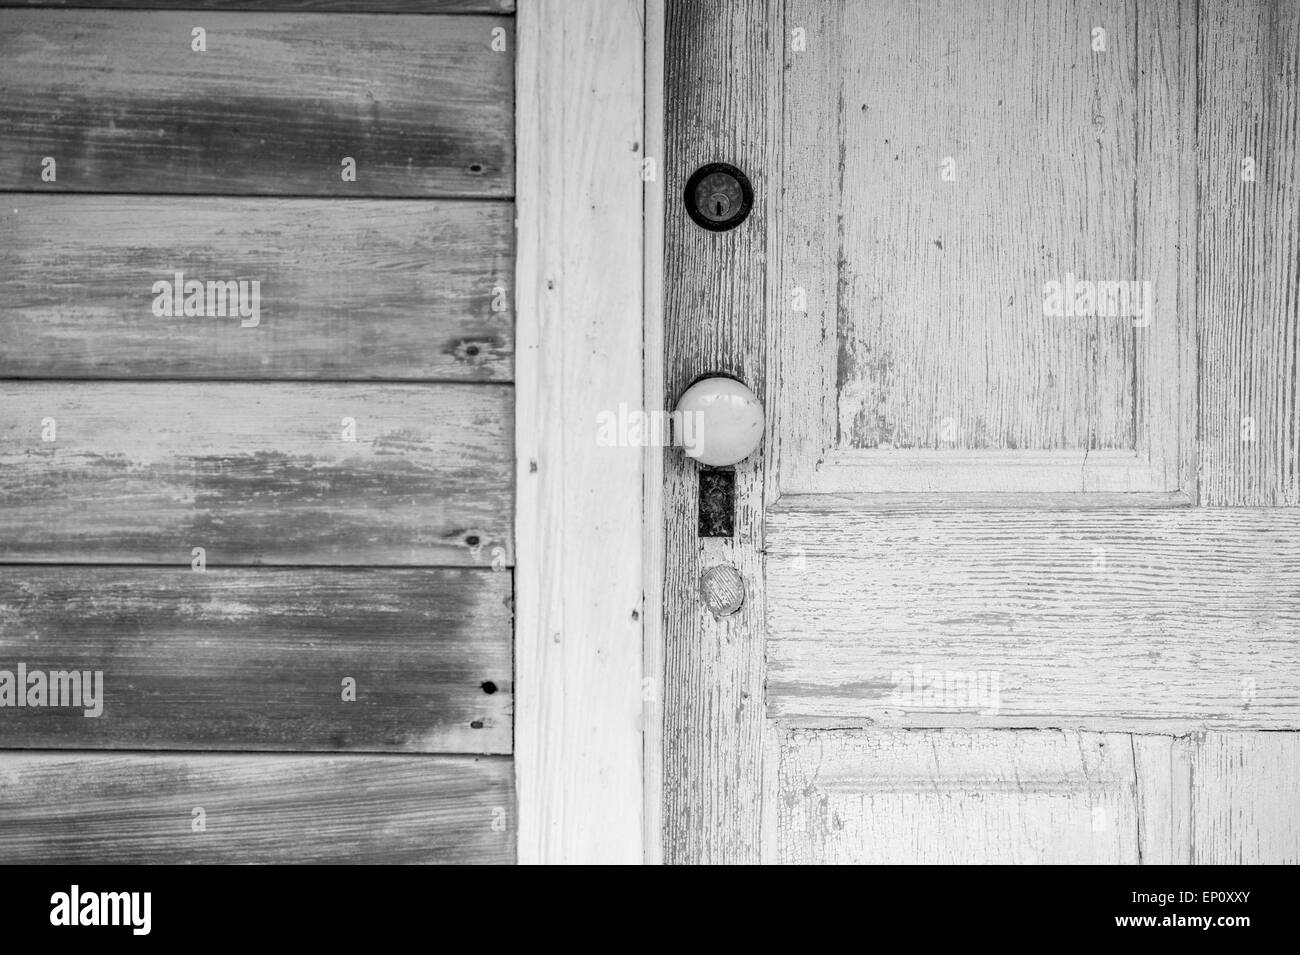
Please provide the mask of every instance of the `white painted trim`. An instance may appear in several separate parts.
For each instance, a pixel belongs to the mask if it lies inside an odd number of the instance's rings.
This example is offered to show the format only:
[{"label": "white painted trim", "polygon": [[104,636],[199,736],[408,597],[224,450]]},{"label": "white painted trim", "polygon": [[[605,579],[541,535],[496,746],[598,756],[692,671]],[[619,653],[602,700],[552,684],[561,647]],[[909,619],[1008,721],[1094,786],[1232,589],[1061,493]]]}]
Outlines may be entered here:
[{"label": "white painted trim", "polygon": [[640,863],[644,858],[642,747],[642,450],[596,444],[599,412],[642,408],[643,206],[644,0],[519,0],[516,22],[517,256],[515,674],[515,761],[518,792],[518,854],[520,863]]},{"label": "white painted trim", "polygon": [[[663,863],[663,712],[665,661],[663,618],[663,581],[665,566],[666,529],[663,514],[664,470],[663,449],[647,446],[644,470],[644,548],[643,675],[650,681],[644,702],[644,831],[645,863],[655,865]],[[644,389],[647,410],[666,409],[663,325],[663,256],[665,200],[663,182],[666,165],[664,154],[664,45],[666,0],[645,0],[645,129],[644,156],[654,160],[655,176],[644,183],[644,317],[643,321]]]}]

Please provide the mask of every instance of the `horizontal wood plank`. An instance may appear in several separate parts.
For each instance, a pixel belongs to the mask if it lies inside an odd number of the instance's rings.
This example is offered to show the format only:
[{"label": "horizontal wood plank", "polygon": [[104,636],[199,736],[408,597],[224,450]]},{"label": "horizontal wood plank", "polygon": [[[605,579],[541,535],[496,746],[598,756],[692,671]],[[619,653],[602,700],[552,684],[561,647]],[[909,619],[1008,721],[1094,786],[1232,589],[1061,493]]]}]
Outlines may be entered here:
[{"label": "horizontal wood plank", "polygon": [[205,548],[208,566],[247,564],[348,565],[499,565],[512,564],[512,399],[510,387],[490,384],[376,385],[241,383],[77,383],[0,382],[0,561],[190,564],[196,547]]},{"label": "horizontal wood plank", "polygon": [[515,10],[515,0],[3,0],[0,7],[15,6],[120,9],[160,9],[170,7],[187,10],[242,10],[262,12],[301,11],[306,12],[406,13],[452,14],[461,13],[509,13]]},{"label": "horizontal wood plank", "polygon": [[[513,863],[515,831],[512,761],[503,757],[121,755],[0,754],[0,857],[8,863],[82,864],[407,863]],[[201,808],[204,830],[196,832]]]},{"label": "horizontal wood plank", "polygon": [[[0,9],[0,143],[0,190],[362,196],[510,196],[513,190],[513,18],[313,14]],[[192,50],[192,30],[206,30],[206,52]],[[345,157],[356,161],[356,181],[342,181]],[[57,179],[42,179],[44,157],[55,159]],[[493,51],[494,30],[506,49]]]},{"label": "horizontal wood plank", "polygon": [[787,863],[840,863],[1293,864],[1300,860],[1300,736],[1290,733],[1200,733],[1182,736],[1040,730],[993,730],[783,729],[780,746],[779,855]]},{"label": "horizontal wood plank", "polygon": [[957,505],[941,509],[887,508],[857,512],[776,508],[767,518],[768,708],[772,716],[873,720],[892,725],[1097,726],[1159,720],[1187,727],[1300,728],[1300,590],[1300,514],[1293,510],[983,510]]},{"label": "horizontal wood plank", "polygon": [[[478,569],[380,570],[217,569],[198,574],[187,569],[0,566],[0,672],[0,715],[0,738],[6,748],[62,748],[507,753],[511,752],[511,575]],[[80,672],[81,692],[56,693],[54,672]],[[42,706],[15,706],[34,683],[42,692]],[[28,680],[17,680],[18,664],[24,664]],[[5,698],[8,679],[18,692]]]},{"label": "horizontal wood plank", "polygon": [[[295,200],[12,195],[0,207],[0,378],[149,378],[510,380],[513,369],[512,313],[508,303],[513,252],[512,208],[508,203]],[[207,282],[257,281],[257,315],[241,316],[234,305],[208,310]],[[175,273],[204,284],[203,315],[176,314],[171,291],[154,292],[155,282],[176,284]]]}]

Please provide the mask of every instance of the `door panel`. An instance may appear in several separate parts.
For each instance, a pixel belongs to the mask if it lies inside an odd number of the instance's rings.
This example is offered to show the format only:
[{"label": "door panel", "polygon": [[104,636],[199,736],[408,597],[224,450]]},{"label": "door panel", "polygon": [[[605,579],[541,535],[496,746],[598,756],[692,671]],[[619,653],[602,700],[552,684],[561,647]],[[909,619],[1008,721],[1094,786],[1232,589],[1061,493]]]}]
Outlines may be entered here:
[{"label": "door panel", "polygon": [[[790,0],[786,21],[807,26],[808,49],[786,53],[782,205],[784,217],[783,296],[774,313],[786,375],[776,399],[793,433],[783,437],[782,490],[789,492],[956,490],[1173,491],[1185,485],[1180,447],[1190,434],[1192,318],[1183,285],[1188,264],[1179,208],[1192,194],[1181,148],[1193,133],[1181,53],[1195,23],[1173,1],[1137,11],[1133,3],[1072,0],[978,4],[865,0],[836,4]],[[1093,29],[1105,29],[1104,52],[1096,51]]]},{"label": "door panel", "polygon": [[1042,731],[991,732],[915,731],[800,731],[783,736],[781,751],[781,861],[786,863],[991,864],[1071,862],[1085,864],[1136,863],[1139,859],[1139,813],[1133,754],[1127,735]]},{"label": "door panel", "polygon": [[780,861],[787,863],[1208,864],[1296,863],[1300,858],[1300,741],[1290,733],[1209,733],[1181,737],[1064,731],[854,730],[793,730],[781,734],[780,807]]},{"label": "door panel", "polygon": [[[1108,57],[1098,58],[1085,41],[1094,23],[1126,24],[1132,20],[1130,3],[1025,0],[989,5],[955,1],[920,3],[902,1],[845,4],[838,31],[841,38],[870,38],[871,56],[840,50],[837,123],[840,150],[837,329],[833,449],[1130,449],[1134,447],[1134,328],[1132,322],[1093,318],[1043,322],[1042,283],[1082,264],[1090,274],[1118,277],[1132,273],[1136,249],[1134,128],[1139,107],[1133,32],[1117,30]],[[792,82],[787,91],[787,114],[808,124],[788,134],[807,136],[828,117],[827,91]],[[1061,45],[1040,42],[1043,36],[1071,36],[1078,42]],[[788,14],[799,20],[811,4],[793,4]]]}]

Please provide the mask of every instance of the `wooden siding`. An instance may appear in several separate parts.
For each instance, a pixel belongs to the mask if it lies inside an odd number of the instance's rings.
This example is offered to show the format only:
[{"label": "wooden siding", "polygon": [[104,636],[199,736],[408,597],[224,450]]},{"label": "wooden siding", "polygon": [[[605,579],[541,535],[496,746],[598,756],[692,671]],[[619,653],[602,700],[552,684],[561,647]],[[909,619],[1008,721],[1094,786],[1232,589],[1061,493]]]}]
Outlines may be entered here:
[{"label": "wooden siding", "polygon": [[[256,198],[10,195],[0,205],[0,377],[25,378],[510,380],[513,374],[512,266],[514,241],[511,204],[505,202],[282,199]],[[156,316],[153,311],[155,281],[174,282],[176,270],[197,281],[259,281],[259,324],[243,328],[238,316]]]},{"label": "wooden siding", "polygon": [[139,8],[156,9],[171,7],[186,10],[241,10],[253,12],[343,12],[366,13],[454,14],[471,13],[512,13],[515,9],[515,0],[3,0],[0,7],[12,6],[123,9]]},{"label": "wooden siding", "polygon": [[[204,547],[208,566],[254,563],[305,564],[491,565],[511,562],[511,397],[508,387],[492,385],[382,385],[235,383],[28,383],[0,383],[0,561],[191,564],[192,547]],[[42,441],[43,421],[54,420],[56,441]],[[355,443],[345,439],[346,419],[355,422]]]},{"label": "wooden siding", "polygon": [[[87,719],[82,706],[5,707],[0,714],[0,858],[13,862],[514,862],[516,845],[513,745],[514,64],[513,0],[287,0],[163,3],[0,4],[0,273],[0,670],[102,672],[102,713]],[[198,282],[258,281],[260,317],[156,315],[154,285],[179,273]],[[191,49],[193,28],[206,31],[206,52]],[[356,161],[356,181],[341,178],[345,156]],[[58,163],[54,181],[41,178],[45,157]]]},{"label": "wooden siding", "polygon": [[[423,752],[510,753],[512,685],[510,575],[486,570],[385,570],[217,569],[198,574],[187,569],[27,566],[0,566],[0,668],[13,673],[19,660],[31,671],[102,671],[101,713],[88,719],[82,706],[9,708],[2,716],[5,747]],[[354,680],[354,701],[344,701],[343,680]]]},{"label": "wooden siding", "polygon": [[[355,864],[512,862],[514,857],[513,784],[510,760],[492,757],[134,755],[130,754],[30,754],[0,753],[0,857],[9,863],[72,864],[150,864],[344,863]],[[201,809],[204,831],[196,831]]]},{"label": "wooden siding", "polygon": [[[510,196],[513,190],[513,24],[512,17],[426,17],[313,14],[0,9],[0,126],[0,189],[34,191],[365,196]],[[42,182],[42,158],[57,160],[58,180]],[[207,52],[191,50],[191,30],[205,29]],[[341,181],[344,157],[356,160],[356,181]],[[493,30],[504,30],[506,50],[492,51]]]}]

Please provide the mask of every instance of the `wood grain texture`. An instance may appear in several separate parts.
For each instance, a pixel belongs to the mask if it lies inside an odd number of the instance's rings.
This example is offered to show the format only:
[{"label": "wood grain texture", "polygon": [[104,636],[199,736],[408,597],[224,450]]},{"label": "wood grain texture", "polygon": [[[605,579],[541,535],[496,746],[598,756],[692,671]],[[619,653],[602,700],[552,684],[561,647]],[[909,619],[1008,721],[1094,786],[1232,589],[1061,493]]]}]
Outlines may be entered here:
[{"label": "wood grain texture", "polygon": [[1191,861],[1192,841],[1192,778],[1190,768],[1190,736],[1134,735],[1131,739],[1139,818],[1138,841],[1139,860],[1144,864],[1185,865]]},{"label": "wood grain texture", "polygon": [[1001,732],[915,731],[795,731],[782,742],[780,837],[781,862],[805,864],[1110,864],[1138,862],[1138,809],[1130,743],[1125,734],[1084,734],[1056,731]]},{"label": "wood grain texture", "polygon": [[1183,492],[1195,503],[1197,492],[1197,384],[1199,371],[1196,361],[1198,158],[1196,150],[1197,134],[1198,0],[1151,0],[1135,6],[1137,70],[1135,276],[1150,282],[1149,323],[1135,327],[1135,447],[1159,481],[1158,489]]},{"label": "wood grain texture", "polygon": [[[513,372],[513,315],[509,306],[514,239],[511,204],[495,202],[414,202],[13,195],[0,208],[0,377],[149,378],[510,380]],[[173,282],[176,270],[197,281],[259,281],[259,324],[244,329],[240,317],[157,317],[152,310],[155,281]],[[506,309],[492,311],[497,295]]]},{"label": "wood grain texture", "polygon": [[644,3],[640,0],[521,0],[519,14],[519,369],[517,393],[517,760],[520,803],[519,854],[520,863],[640,864],[643,860],[641,613],[642,448],[634,443],[605,447],[596,439],[599,416],[643,407],[641,374]]},{"label": "wood grain texture", "polygon": [[[665,666],[664,622],[665,618],[664,581],[666,526],[663,518],[665,450],[656,442],[648,442],[643,455],[643,490],[642,566],[644,582],[642,617],[643,679],[658,690],[643,701],[644,740],[642,766],[644,819],[644,863],[658,866],[664,862],[663,818],[664,794],[664,728],[663,693]],[[665,289],[664,248],[665,210],[670,199],[665,193],[662,175],[644,182],[643,215],[644,246],[643,273],[642,371],[644,406],[649,409],[666,408],[663,298]],[[644,89],[644,156],[664,157],[666,0],[645,0]]]},{"label": "wood grain texture", "polygon": [[[1263,0],[1202,0],[1200,7],[1200,188],[1198,313],[1199,321],[1201,495],[1206,504],[1300,506],[1300,119],[1300,6]],[[1255,181],[1243,181],[1243,160],[1253,159]]]},{"label": "wood grain texture", "polygon": [[[511,391],[500,385],[357,385],[209,383],[10,383],[0,383],[0,561],[190,564],[193,547],[205,547],[208,566],[243,564],[401,564],[504,565],[512,562]],[[355,442],[344,440],[345,418],[355,422]],[[41,440],[49,419],[54,421],[56,441]]]},{"label": "wood grain texture", "polygon": [[[775,271],[763,267],[777,247],[772,235],[780,171],[777,163],[782,6],[778,0],[723,0],[706,4],[675,0],[667,5],[665,52],[665,193],[678,198],[690,174],[704,162],[729,161],[744,171],[752,182],[756,203],[748,218],[732,232],[707,232],[691,223],[680,200],[668,203],[664,229],[664,300],[665,394],[670,406],[695,377],[706,372],[730,373],[746,382],[762,398],[767,388],[766,313]],[[735,538],[703,540],[697,537],[698,466],[677,447],[666,450],[663,501],[665,526],[664,633],[664,859],[673,863],[747,863],[759,861],[761,845],[763,638],[763,578],[761,553],[765,465],[760,454],[737,465]],[[747,583],[747,603],[737,614],[717,620],[700,604],[699,573],[721,562],[735,566]]]},{"label": "wood grain texture", "polygon": [[[786,15],[806,33],[807,50],[786,53],[783,206],[799,212],[782,221],[781,299],[773,310],[780,385],[771,400],[782,491],[799,493],[1028,490],[1144,493],[1194,487],[1195,392],[1192,231],[1195,220],[1194,116],[1195,8],[1184,0],[1146,4],[1140,17],[1124,0],[1001,0],[991,5],[864,0],[834,5],[798,0]],[[1088,280],[1149,282],[1150,323],[1135,327],[1132,317],[1049,317],[1044,314],[1044,286],[1068,275]],[[1092,29],[1106,23],[1107,51],[1092,52]],[[888,38],[868,56],[854,39],[863,36]],[[1047,47],[1020,38],[1045,35],[1066,38]]]},{"label": "wood grain texture", "polygon": [[1206,733],[1180,737],[1044,730],[1005,731],[844,729],[786,731],[781,744],[780,856],[786,863],[1293,864],[1300,856],[1299,736],[1289,733]]},{"label": "wood grain texture", "polygon": [[[957,0],[863,0],[844,4],[840,34],[847,46],[835,95],[825,89],[791,90],[786,115],[802,118],[801,135],[839,151],[838,235],[826,236],[824,254],[841,265],[836,303],[838,352],[831,444],[843,448],[1121,449],[1134,447],[1134,332],[1130,318],[1044,316],[1044,283],[1067,276],[1116,282],[1145,278],[1135,275],[1135,128],[1139,111],[1133,7],[1125,0],[1010,0],[974,5]],[[838,96],[837,136],[820,135],[832,95]],[[1109,24],[1107,53],[1093,53],[1090,34],[1096,24]],[[793,172],[788,189],[822,189],[826,184]],[[956,181],[943,180],[945,159],[951,159]],[[870,55],[852,39],[871,36]],[[797,207],[802,194],[787,192],[785,201]]]},{"label": "wood grain texture", "polygon": [[[0,855],[9,863],[75,864],[422,863],[511,863],[515,854],[512,763],[506,758],[358,756],[74,755],[0,754]],[[196,807],[204,810],[206,831],[193,831]]]},{"label": "wood grain texture", "polygon": [[1146,724],[1283,729],[1300,728],[1300,706],[1293,689],[1300,680],[1300,517],[1287,509],[1008,510],[985,504],[842,510],[798,508],[792,498],[768,514],[768,708],[772,716],[870,719],[893,725],[1130,726]]},{"label": "wood grain texture", "polygon": [[[243,10],[261,12],[299,11],[306,12],[410,13],[456,14],[461,13],[510,13],[515,9],[515,0],[171,0],[170,5],[187,10]],[[167,8],[169,0],[4,0],[0,7],[15,6],[118,9],[142,8],[149,9]]]},{"label": "wood grain texture", "polygon": [[[0,668],[13,674],[21,661],[30,671],[101,671],[102,714],[87,719],[84,706],[0,708],[0,737],[7,748],[232,749],[510,753],[512,684],[510,574],[481,570],[216,570],[0,566]],[[343,679],[354,680],[354,702],[344,702]]]},{"label": "wood grain texture", "polygon": [[1190,830],[1192,842],[1190,861],[1194,864],[1217,865],[1300,864],[1300,736],[1287,733],[1236,733],[1232,734],[1210,734],[1188,746],[1192,797]]},{"label": "wood grain texture", "polygon": [[[45,191],[386,196],[509,196],[513,189],[513,20],[505,17],[453,17],[248,13],[0,9],[0,153],[0,189]],[[42,182],[42,158],[57,160],[58,181]],[[191,51],[191,30],[205,28],[207,52]],[[356,160],[356,182],[341,181],[343,158]],[[505,30],[507,50],[492,51],[492,30]]]}]

